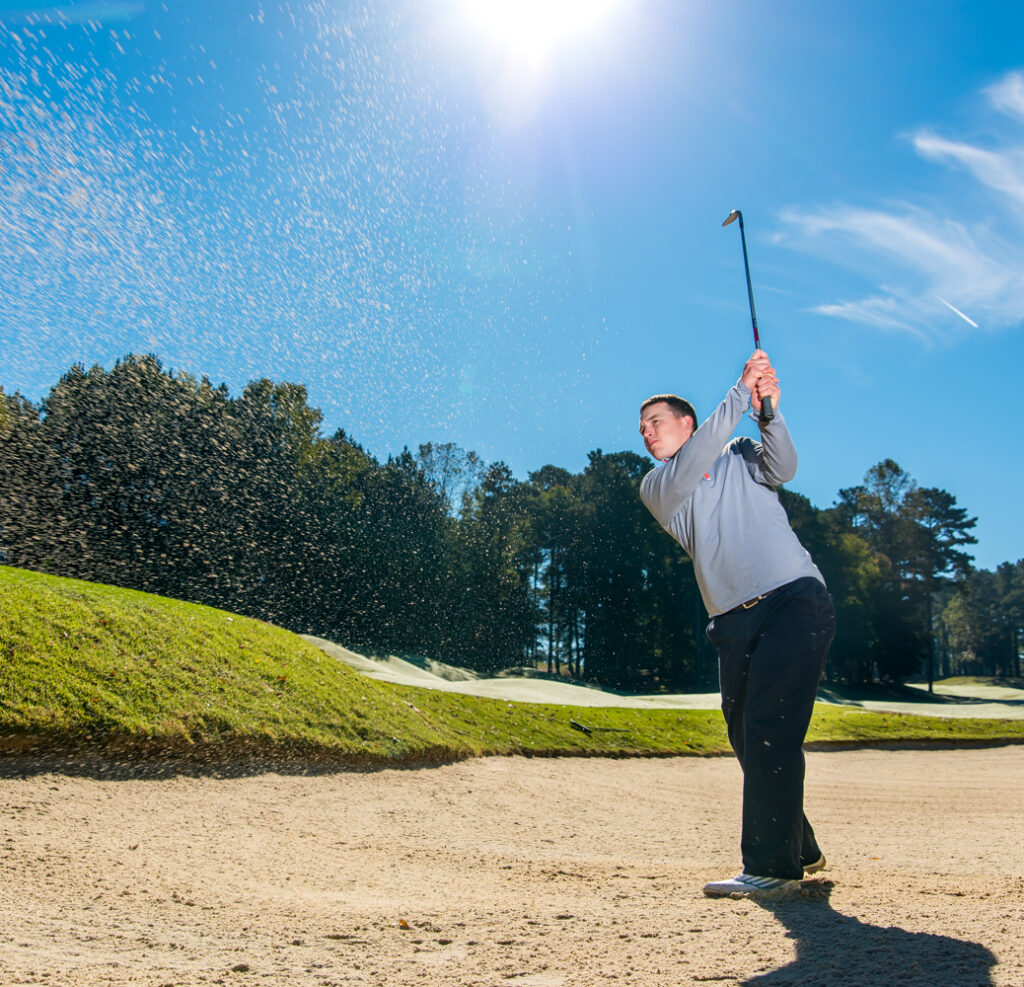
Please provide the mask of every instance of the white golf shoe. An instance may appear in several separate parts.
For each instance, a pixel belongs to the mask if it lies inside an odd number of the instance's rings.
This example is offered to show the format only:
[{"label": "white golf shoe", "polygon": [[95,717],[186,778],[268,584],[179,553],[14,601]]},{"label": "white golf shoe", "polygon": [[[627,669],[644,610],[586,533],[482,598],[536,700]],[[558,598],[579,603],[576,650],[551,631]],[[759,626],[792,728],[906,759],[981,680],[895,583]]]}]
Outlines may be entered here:
[{"label": "white golf shoe", "polygon": [[760,896],[795,890],[801,885],[799,880],[757,876],[741,873],[735,878],[707,883],[703,889],[705,895],[711,897],[745,897]]}]

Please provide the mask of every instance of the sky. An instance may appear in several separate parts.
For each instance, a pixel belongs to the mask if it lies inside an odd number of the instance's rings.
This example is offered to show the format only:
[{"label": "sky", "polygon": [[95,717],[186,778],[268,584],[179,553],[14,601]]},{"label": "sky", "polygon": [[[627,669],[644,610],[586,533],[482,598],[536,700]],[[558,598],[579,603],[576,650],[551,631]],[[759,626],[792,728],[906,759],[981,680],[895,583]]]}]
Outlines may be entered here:
[{"label": "sky", "polygon": [[340,428],[380,459],[426,442],[452,442],[524,478],[547,463],[580,472],[592,450],[644,452],[637,430],[639,402],[654,392],[682,393],[705,418],[736,379],[753,345],[738,225],[720,227],[731,209],[742,209],[761,341],[779,372],[782,410],[801,456],[793,489],[824,509],[882,459],[893,459],[922,486],[947,489],[977,522],[974,562],[985,569],[1024,557],[1024,515],[1016,505],[1022,470],[1014,452],[1024,334],[1024,8],[991,0],[821,3],[804,0],[378,0],[202,0],[0,0],[0,386],[38,402],[73,364],[110,366],[127,353],[155,353],[166,367],[226,383],[234,395],[256,377],[304,384],[328,435]]}]

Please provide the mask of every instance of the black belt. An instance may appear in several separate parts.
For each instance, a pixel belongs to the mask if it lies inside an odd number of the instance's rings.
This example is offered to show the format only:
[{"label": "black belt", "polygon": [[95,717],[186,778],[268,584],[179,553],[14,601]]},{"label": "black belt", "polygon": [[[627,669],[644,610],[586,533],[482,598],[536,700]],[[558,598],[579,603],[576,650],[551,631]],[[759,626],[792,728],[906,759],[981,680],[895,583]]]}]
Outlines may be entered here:
[{"label": "black belt", "polygon": [[764,599],[776,591],[773,589],[736,606],[722,615],[731,614],[751,609]]}]

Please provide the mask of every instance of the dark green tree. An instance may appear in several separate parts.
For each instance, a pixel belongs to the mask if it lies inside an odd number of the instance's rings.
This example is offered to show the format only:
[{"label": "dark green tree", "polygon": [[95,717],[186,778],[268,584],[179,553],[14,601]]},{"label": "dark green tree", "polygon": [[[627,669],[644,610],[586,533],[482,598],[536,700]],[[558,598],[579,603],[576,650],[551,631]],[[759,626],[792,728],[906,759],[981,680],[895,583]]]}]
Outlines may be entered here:
[{"label": "dark green tree", "polygon": [[44,451],[37,465],[36,483],[47,499],[56,502],[53,523],[56,548],[44,566],[51,572],[166,593],[180,593],[182,586],[194,586],[195,550],[203,551],[204,505],[225,496],[216,450],[223,435],[211,436],[211,422],[224,418],[227,406],[226,394],[186,377],[171,377],[153,357],[128,356],[111,370],[74,368],[57,383],[44,402],[36,440]]},{"label": "dark green tree", "polygon": [[951,576],[964,571],[968,558],[959,546],[975,542],[970,530],[976,524],[947,492],[934,488],[923,489],[890,458],[869,469],[861,486],[841,490],[836,510],[836,520],[862,537],[888,564],[889,578],[876,587],[873,604],[875,660],[881,677],[899,682],[923,666],[931,685],[934,663],[934,596],[941,584]]},{"label": "dark green tree", "polygon": [[365,492],[364,521],[369,527],[374,564],[373,583],[378,614],[375,626],[389,648],[405,652],[432,653],[439,647],[443,608],[443,578],[445,570],[445,534],[447,523],[447,506],[444,499],[430,483],[409,452],[404,450],[398,457],[390,458]]},{"label": "dark green tree", "polygon": [[650,518],[638,497],[639,482],[649,467],[647,461],[630,452],[605,455],[599,450],[589,453],[589,462],[582,477],[580,494],[588,508],[578,561],[578,575],[585,598],[584,625],[584,674],[587,679],[620,688],[633,686],[643,679],[641,662],[646,663],[644,624],[645,591],[648,571]]},{"label": "dark green tree", "polygon": [[60,550],[60,492],[55,480],[57,469],[43,431],[39,408],[18,394],[7,395],[0,391],[0,539],[0,563],[55,572]]},{"label": "dark green tree", "polygon": [[488,467],[479,486],[468,500],[456,536],[449,571],[458,591],[454,598],[450,594],[441,644],[444,653],[456,662],[485,672],[517,666],[532,658],[536,645],[538,614],[529,583],[535,563],[536,550],[526,485],[515,480],[506,464],[499,462]]},{"label": "dark green tree", "polygon": [[1024,615],[1024,560],[1014,564],[1004,563],[995,570],[974,570],[960,580],[942,612],[942,620],[956,671],[962,674],[1004,676],[1017,679],[1021,673],[1020,656]]},{"label": "dark green tree", "polygon": [[975,544],[977,540],[971,533],[977,522],[976,518],[968,517],[966,510],[957,506],[955,497],[941,488],[917,488],[909,491],[903,504],[915,526],[915,535],[907,568],[911,577],[920,581],[924,597],[925,623],[928,644],[927,667],[928,688],[932,691],[935,674],[936,631],[935,600],[940,590],[954,578],[965,576],[971,567],[971,558],[960,546]]},{"label": "dark green tree", "polygon": [[877,601],[884,598],[887,574],[891,571],[888,559],[876,552],[861,535],[849,529],[840,513],[833,509],[819,511],[802,495],[783,489],[778,493],[795,532],[822,572],[836,608],[837,632],[829,654],[826,678],[831,681],[859,684],[870,683],[874,677],[878,646],[874,608]]},{"label": "dark green tree", "polygon": [[570,676],[579,678],[582,671],[582,617],[579,588],[572,577],[582,544],[584,506],[578,494],[579,479],[566,470],[548,465],[529,475],[529,486],[532,528],[536,543],[535,565],[531,580],[539,622],[539,646],[549,672],[561,674],[563,662]]}]

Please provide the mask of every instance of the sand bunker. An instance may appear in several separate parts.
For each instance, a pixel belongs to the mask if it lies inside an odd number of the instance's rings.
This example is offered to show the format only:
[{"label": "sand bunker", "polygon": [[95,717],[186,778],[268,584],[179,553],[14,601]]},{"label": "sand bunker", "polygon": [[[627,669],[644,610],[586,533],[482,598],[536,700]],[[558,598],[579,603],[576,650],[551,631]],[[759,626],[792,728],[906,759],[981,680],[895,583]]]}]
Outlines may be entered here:
[{"label": "sand bunker", "polygon": [[637,760],[491,758],[425,769],[290,776],[268,773],[217,778],[189,777],[149,765],[150,777],[75,776],[66,765],[0,759],[3,882],[0,888],[0,982],[5,985],[307,987],[573,987],[848,984],[858,987],[1020,987],[1024,982],[1024,845],[1019,838],[1024,809],[1024,746],[988,750],[811,752],[808,756],[807,806],[831,865],[799,894],[773,903],[706,899],[702,882],[738,871],[739,771],[732,758]]}]

